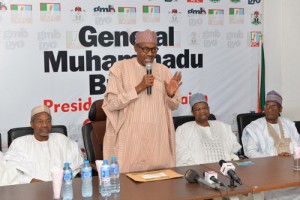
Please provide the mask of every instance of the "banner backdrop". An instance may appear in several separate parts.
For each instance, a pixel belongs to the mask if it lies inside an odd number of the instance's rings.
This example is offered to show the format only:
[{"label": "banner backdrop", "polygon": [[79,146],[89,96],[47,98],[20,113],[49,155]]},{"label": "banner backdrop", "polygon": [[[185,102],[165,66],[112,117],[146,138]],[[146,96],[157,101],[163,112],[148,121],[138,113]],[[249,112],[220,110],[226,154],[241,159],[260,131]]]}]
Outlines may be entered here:
[{"label": "banner backdrop", "polygon": [[3,147],[7,146],[7,131],[12,128],[30,126],[30,109],[39,104],[44,104],[50,107],[53,119],[53,124],[62,124],[67,126],[69,137],[77,140],[82,148],[81,126],[87,119],[89,109],[92,102],[103,97],[105,92],[110,67],[118,60],[126,59],[135,56],[133,47],[135,31],[150,29],[157,32],[159,49],[156,61],[164,64],[170,68],[172,72],[182,71],[183,83],[180,89],[182,96],[182,103],[177,111],[173,115],[190,115],[189,97],[198,91],[207,95],[211,112],[219,119],[232,125],[233,130],[236,130],[235,118],[238,113],[256,110],[258,72],[260,53],[263,3],[259,0],[111,0],[95,1],[91,0],[37,1],[25,0],[21,2],[16,0],[0,1],[0,74],[1,101],[0,108],[0,133],[2,133]]}]

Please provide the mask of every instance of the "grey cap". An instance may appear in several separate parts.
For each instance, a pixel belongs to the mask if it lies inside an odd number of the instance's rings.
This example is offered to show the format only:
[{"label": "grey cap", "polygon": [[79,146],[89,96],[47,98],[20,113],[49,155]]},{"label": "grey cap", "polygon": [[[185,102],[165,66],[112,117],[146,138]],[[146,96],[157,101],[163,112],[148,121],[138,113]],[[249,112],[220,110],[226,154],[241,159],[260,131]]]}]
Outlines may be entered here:
[{"label": "grey cap", "polygon": [[196,93],[192,95],[189,99],[189,103],[191,107],[192,109],[194,105],[195,104],[200,102],[204,102],[207,103],[207,101],[205,97],[202,93]]}]

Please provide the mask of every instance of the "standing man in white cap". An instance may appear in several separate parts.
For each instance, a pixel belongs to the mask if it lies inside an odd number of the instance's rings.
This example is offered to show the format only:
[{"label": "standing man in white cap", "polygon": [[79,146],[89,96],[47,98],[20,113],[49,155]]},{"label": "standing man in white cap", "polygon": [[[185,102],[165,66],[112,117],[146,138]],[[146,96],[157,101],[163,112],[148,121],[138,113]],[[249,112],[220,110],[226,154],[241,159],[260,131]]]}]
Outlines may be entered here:
[{"label": "standing man in white cap", "polygon": [[34,131],[34,135],[28,135],[15,139],[10,146],[4,157],[8,164],[13,165],[23,176],[21,182],[26,183],[42,181],[51,181],[51,170],[54,166],[63,168],[64,162],[70,162],[74,177],[80,170],[80,166],[83,162],[83,157],[76,142],[72,140],[60,133],[51,133],[52,123],[52,117],[49,108],[43,105],[40,105],[32,109],[31,114],[31,126]]},{"label": "standing man in white cap", "polygon": [[222,122],[215,120],[208,120],[210,113],[209,107],[206,99],[204,95],[200,93],[196,93],[191,96],[189,102],[191,107],[192,113],[195,118],[195,121],[187,122],[180,126],[176,130],[176,166],[183,166],[200,164],[214,162],[218,162],[221,160],[237,160],[240,158],[236,155],[239,150],[241,146],[238,142],[236,137],[232,131],[231,126]]},{"label": "standing man in white cap", "polygon": [[[157,44],[157,36],[155,32],[148,30],[136,33],[134,49],[137,54],[136,58],[126,60],[118,61],[111,67],[107,89],[104,98],[103,108],[107,116],[107,123],[106,132],[104,138],[104,159],[109,159],[113,156],[117,157],[119,163],[121,172],[128,172],[141,171],[173,167],[175,166],[175,141],[173,121],[171,111],[177,108],[181,101],[181,97],[178,89],[181,84],[181,73],[176,72],[173,77],[170,71],[166,66],[154,62],[158,49]],[[150,67],[151,73],[147,73],[146,66],[147,62]],[[147,93],[147,87],[153,88],[151,94]]]}]

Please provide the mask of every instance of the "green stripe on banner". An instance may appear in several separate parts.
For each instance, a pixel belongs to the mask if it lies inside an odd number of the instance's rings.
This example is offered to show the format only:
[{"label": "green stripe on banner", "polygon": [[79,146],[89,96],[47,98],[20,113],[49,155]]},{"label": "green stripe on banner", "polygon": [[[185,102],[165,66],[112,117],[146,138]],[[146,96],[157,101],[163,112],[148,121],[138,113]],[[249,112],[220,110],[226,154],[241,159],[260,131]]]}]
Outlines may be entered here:
[{"label": "green stripe on banner", "polygon": [[145,13],[149,13],[149,7],[148,6],[144,6],[143,11]]},{"label": "green stripe on banner", "polygon": [[214,10],[209,10],[209,14],[213,15],[214,14]]},{"label": "green stripe on banner", "polygon": [[262,42],[261,49],[261,73],[260,90],[260,106],[262,112],[264,110],[265,98],[265,66],[264,51],[264,47]]},{"label": "green stripe on banner", "polygon": [[124,13],[122,12],[124,12],[124,8],[120,7],[119,8],[118,12]]},{"label": "green stripe on banner", "polygon": [[18,10],[18,5],[12,5],[11,8],[11,10]]},{"label": "green stripe on banner", "polygon": [[235,9],[234,8],[230,8],[229,14],[232,15],[236,14],[234,13]]},{"label": "green stripe on banner", "polygon": [[44,4],[44,3],[40,5],[40,10],[43,11],[47,11],[47,4]]}]

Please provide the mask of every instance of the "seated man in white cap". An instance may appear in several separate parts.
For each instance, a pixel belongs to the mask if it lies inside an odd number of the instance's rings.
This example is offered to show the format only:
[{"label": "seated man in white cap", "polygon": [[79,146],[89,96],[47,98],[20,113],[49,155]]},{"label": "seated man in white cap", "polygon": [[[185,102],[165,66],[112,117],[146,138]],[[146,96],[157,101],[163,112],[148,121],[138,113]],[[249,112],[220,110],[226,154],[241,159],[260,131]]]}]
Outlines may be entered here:
[{"label": "seated man in white cap", "polygon": [[[104,159],[109,159],[113,156],[117,157],[120,167],[120,171],[124,173],[127,172],[142,171],[172,167],[175,167],[175,139],[173,121],[171,111],[176,109],[182,100],[178,89],[181,84],[181,73],[176,72],[173,77],[168,68],[164,65],[154,62],[158,50],[157,43],[157,36],[155,32],[147,30],[136,33],[134,49],[137,54],[137,57],[116,62],[110,69],[109,79],[106,92],[104,98],[103,109],[107,116],[107,123],[106,132],[104,138]],[[147,74],[146,66],[147,62],[150,69]],[[152,91],[147,94],[147,89],[151,87]]]},{"label": "seated man in white cap", "polygon": [[245,155],[251,158],[260,157],[279,155],[285,156],[289,156],[293,150],[293,147],[299,146],[299,135],[296,128],[294,123],[288,119],[279,116],[282,109],[282,99],[281,95],[274,91],[267,92],[266,100],[264,108],[265,116],[254,121],[244,128],[242,135],[242,141],[244,149]]},{"label": "seated man in white cap", "polygon": [[209,107],[204,95],[200,93],[196,93],[191,96],[189,101],[195,121],[188,122],[178,127],[176,131],[176,166],[183,166],[200,164],[214,162],[219,162],[220,160],[224,160],[228,161],[233,160],[237,160],[240,158],[236,155],[239,150],[241,146],[238,142],[236,137],[232,131],[231,126],[222,122],[215,120],[208,120],[210,113]]},{"label": "seated man in white cap", "polygon": [[81,152],[78,147],[77,143],[60,133],[51,133],[52,123],[52,117],[49,108],[43,105],[41,105],[32,109],[31,114],[31,126],[34,130],[34,134],[21,137],[14,140],[10,146],[4,157],[8,165],[14,165],[23,176],[21,182],[26,183],[40,181],[51,181],[51,170],[54,166],[63,168],[65,162],[70,162],[74,177],[80,170],[80,166],[83,162],[83,157]]}]

